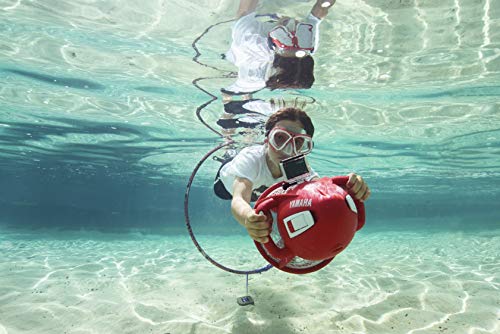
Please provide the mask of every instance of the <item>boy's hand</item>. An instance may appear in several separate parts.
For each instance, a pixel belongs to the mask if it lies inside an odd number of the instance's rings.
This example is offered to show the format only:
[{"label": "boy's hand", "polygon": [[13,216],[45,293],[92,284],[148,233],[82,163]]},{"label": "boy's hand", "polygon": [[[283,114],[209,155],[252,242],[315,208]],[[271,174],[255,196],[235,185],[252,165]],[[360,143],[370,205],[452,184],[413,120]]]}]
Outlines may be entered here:
[{"label": "boy's hand", "polygon": [[311,11],[312,15],[320,19],[322,19],[327,16],[329,9],[330,8],[335,4],[336,0],[317,0]]},{"label": "boy's hand", "polygon": [[267,243],[269,240],[269,236],[271,228],[272,217],[267,216],[261,212],[261,213],[257,214],[254,210],[250,210],[248,214],[245,219],[245,227],[252,239],[258,242],[263,243]]},{"label": "boy's hand", "polygon": [[315,2],[321,6],[321,7],[326,8],[333,6],[335,4],[336,0],[318,0]]},{"label": "boy's hand", "polygon": [[362,202],[366,201],[370,195],[372,193],[371,192],[367,185],[361,176],[357,175],[354,173],[350,173],[349,175],[349,179],[347,183],[347,189],[348,193],[356,199],[361,201]]}]

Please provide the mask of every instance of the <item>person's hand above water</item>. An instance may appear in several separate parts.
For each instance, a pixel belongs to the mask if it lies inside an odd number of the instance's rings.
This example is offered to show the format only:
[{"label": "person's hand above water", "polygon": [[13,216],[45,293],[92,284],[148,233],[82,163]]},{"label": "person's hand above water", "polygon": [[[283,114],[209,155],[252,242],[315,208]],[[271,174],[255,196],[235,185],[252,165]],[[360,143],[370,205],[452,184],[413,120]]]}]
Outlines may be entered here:
[{"label": "person's hand above water", "polygon": [[329,8],[330,8],[335,4],[336,0],[317,0],[311,11],[312,14],[316,17],[320,19],[322,19],[327,16]]},{"label": "person's hand above water", "polygon": [[265,243],[269,242],[269,236],[271,228],[272,217],[267,216],[261,212],[257,214],[254,210],[250,210],[245,219],[245,223],[244,225],[252,239],[258,242]]},{"label": "person's hand above water", "polygon": [[332,6],[336,3],[336,0],[317,0],[316,3],[320,5],[323,8],[328,8]]},{"label": "person's hand above water", "polygon": [[348,193],[356,199],[361,201],[362,202],[366,201],[370,195],[371,193],[370,188],[369,190],[368,186],[361,176],[358,175],[354,173],[350,173],[349,178],[347,184],[347,189]]}]

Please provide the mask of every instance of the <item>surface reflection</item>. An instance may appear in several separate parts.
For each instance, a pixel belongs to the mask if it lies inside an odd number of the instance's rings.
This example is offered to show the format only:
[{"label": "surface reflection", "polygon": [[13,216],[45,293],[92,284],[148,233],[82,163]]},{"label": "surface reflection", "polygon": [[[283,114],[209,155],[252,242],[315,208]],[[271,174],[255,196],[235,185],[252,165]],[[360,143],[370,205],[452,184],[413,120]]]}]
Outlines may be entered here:
[{"label": "surface reflection", "polygon": [[232,42],[229,50],[225,55],[226,59],[235,65],[238,69],[237,81],[222,90],[224,97],[253,93],[264,88],[275,89],[284,89],[288,88],[303,89],[310,88],[314,82],[314,61],[312,56],[317,52],[319,41],[319,27],[321,22],[327,15],[335,1],[318,0],[314,5],[309,13],[299,19],[273,14],[259,14],[257,10],[259,4],[259,0],[241,0],[237,13],[238,18],[232,28]]},{"label": "surface reflection", "polygon": [[[253,96],[259,91],[265,88],[272,90],[281,89],[306,89],[311,88],[314,82],[314,62],[313,55],[318,50],[319,38],[319,26],[336,1],[330,1],[318,0],[306,15],[298,19],[274,13],[258,13],[263,11],[258,0],[241,0],[236,14],[237,19],[232,28],[232,39],[230,48],[225,54],[225,59],[237,67],[236,81],[221,89],[224,111],[216,123],[222,128],[221,132],[225,138],[229,140],[235,136],[242,135],[244,143],[254,143],[259,141],[264,133],[264,125],[268,117],[273,113],[286,106],[286,102],[282,99],[270,99],[269,101]],[[301,98],[292,102],[294,107],[304,108],[305,103]],[[235,154],[231,150],[228,155],[224,160]]]}]

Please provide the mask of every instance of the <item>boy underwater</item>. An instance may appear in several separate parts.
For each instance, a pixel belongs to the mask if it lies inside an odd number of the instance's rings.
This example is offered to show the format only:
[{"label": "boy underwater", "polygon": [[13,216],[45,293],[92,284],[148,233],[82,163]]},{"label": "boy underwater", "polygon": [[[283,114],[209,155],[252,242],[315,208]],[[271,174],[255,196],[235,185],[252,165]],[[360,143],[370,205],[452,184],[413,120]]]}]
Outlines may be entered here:
[{"label": "boy underwater", "polygon": [[[251,146],[244,148],[231,160],[224,163],[217,174],[214,184],[214,190],[217,196],[223,199],[231,199],[231,211],[235,219],[245,228],[252,239],[258,242],[264,243],[268,242],[273,218],[257,212],[251,207],[250,202],[255,200],[268,187],[278,182],[285,180],[279,163],[284,159],[302,154],[306,155],[312,151],[313,147],[312,138],[314,134],[314,126],[309,116],[303,110],[293,107],[285,107],[270,116],[265,125],[266,136],[264,144]],[[363,178],[355,173],[350,173],[346,191],[357,200],[366,201],[370,195],[370,190]],[[312,170],[310,180],[318,178],[317,174]]]}]

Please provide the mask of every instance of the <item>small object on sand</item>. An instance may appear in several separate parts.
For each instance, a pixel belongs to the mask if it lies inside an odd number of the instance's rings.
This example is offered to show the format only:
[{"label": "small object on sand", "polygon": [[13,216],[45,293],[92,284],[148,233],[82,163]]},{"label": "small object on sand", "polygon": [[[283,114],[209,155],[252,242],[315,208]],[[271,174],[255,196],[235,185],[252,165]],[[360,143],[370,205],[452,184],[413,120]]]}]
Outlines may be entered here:
[{"label": "small object on sand", "polygon": [[252,297],[250,296],[245,296],[237,298],[237,303],[241,306],[254,305],[254,301]]}]

